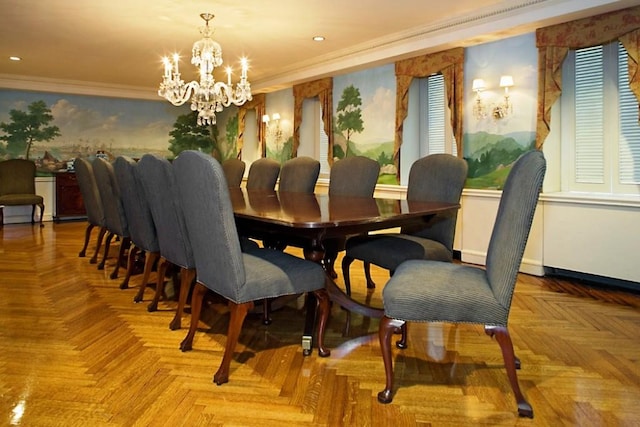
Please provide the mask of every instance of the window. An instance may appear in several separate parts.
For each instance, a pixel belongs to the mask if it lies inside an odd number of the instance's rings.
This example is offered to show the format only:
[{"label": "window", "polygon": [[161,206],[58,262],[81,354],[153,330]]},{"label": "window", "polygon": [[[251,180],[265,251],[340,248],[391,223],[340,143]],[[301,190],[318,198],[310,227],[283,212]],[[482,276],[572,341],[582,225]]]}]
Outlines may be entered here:
[{"label": "window", "polygon": [[628,85],[627,53],[622,44],[615,42],[609,44],[570,51],[563,67],[563,91],[561,104],[562,124],[562,157],[569,160],[562,163],[569,165],[562,177],[562,190],[573,191],[620,194],[640,194],[640,126],[638,122],[638,102]]},{"label": "window", "polygon": [[442,74],[435,74],[420,80],[420,158],[429,154],[441,153],[456,154],[456,149],[455,142],[450,124],[448,109],[446,103],[444,78]]}]

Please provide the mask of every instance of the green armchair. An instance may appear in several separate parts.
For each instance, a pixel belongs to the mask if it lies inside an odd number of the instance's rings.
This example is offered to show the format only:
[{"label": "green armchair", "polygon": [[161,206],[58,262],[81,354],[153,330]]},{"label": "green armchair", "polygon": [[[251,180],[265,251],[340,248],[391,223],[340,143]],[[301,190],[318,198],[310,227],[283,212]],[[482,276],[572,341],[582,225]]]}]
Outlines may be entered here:
[{"label": "green armchair", "polygon": [[[36,204],[40,209],[40,227],[43,227],[44,201],[42,196],[36,194],[35,189],[35,179],[36,167],[33,161],[21,159],[11,159],[0,162],[0,206],[13,206],[32,205],[32,211],[31,222],[35,225],[35,210]],[[0,208],[0,227],[2,227],[4,219]]]}]

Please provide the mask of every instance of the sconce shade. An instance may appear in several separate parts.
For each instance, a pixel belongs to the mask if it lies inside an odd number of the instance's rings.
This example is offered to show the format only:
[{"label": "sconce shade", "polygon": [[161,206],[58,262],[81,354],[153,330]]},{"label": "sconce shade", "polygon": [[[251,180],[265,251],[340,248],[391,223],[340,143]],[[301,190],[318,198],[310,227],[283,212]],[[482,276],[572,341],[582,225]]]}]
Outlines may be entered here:
[{"label": "sconce shade", "polygon": [[500,77],[500,87],[512,87],[514,84],[513,77],[509,75],[505,75]]},{"label": "sconce shade", "polygon": [[262,120],[264,123],[268,123],[270,120],[270,118],[268,114],[266,114],[262,116]]},{"label": "sconce shade", "polygon": [[478,78],[473,80],[472,87],[473,91],[477,91],[476,92],[484,90],[486,88],[485,83],[483,79]]},{"label": "sconce shade", "polygon": [[280,116],[279,113],[276,113],[272,114],[272,120],[280,120]]}]

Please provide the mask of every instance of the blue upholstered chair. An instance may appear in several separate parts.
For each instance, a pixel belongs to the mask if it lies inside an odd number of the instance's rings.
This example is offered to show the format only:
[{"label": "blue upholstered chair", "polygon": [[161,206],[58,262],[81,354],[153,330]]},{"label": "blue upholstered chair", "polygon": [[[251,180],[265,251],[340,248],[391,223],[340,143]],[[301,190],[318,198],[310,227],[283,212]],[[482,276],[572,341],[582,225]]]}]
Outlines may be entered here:
[{"label": "blue upholstered chair", "polygon": [[107,230],[107,237],[105,243],[104,255],[101,261],[98,265],[99,270],[104,269],[106,260],[108,257],[111,241],[116,235],[121,239],[119,252],[116,260],[114,269],[110,276],[111,280],[117,278],[120,265],[126,260],[124,256],[130,245],[130,239],[126,217],[120,196],[120,191],[112,164],[103,158],[96,158],[93,162],[93,169],[96,182],[100,195],[105,217],[105,226]]},{"label": "blue upholstered chair", "polygon": [[[143,294],[154,265],[160,256],[160,250],[155,227],[145,193],[137,173],[137,163],[131,158],[124,156],[118,156],[113,164],[120,191],[121,198],[126,217],[132,245],[128,253],[127,272],[119,288],[126,289],[135,266],[137,256],[144,250],[145,259],[143,273],[138,293],[139,295]],[[135,302],[139,301],[136,295]]]},{"label": "blue upholstered chair", "polygon": [[95,250],[93,255],[90,260],[92,264],[96,263],[99,251],[106,231],[105,222],[105,218],[99,191],[95,179],[92,163],[87,158],[77,157],[74,161],[74,169],[87,216],[87,225],[83,247],[79,253],[79,257],[84,257],[88,246],[93,228],[98,226],[99,230]]},{"label": "blue upholstered chair", "polygon": [[[148,311],[155,311],[164,289],[164,280],[168,270],[179,269],[180,285],[177,310],[170,324],[172,330],[180,329],[182,316],[189,292],[196,275],[194,258],[188,238],[183,214],[179,206],[177,190],[171,163],[166,159],[156,155],[146,154],[138,161],[137,172],[149,205],[150,210],[155,226],[159,244],[160,258],[157,269],[157,282],[154,297],[148,307]],[[143,296],[141,293],[135,297],[141,302]]]},{"label": "blue upholstered chair", "polygon": [[274,190],[276,185],[280,170],[280,164],[275,160],[267,158],[261,158],[254,161],[249,168],[246,187],[249,190]]},{"label": "blue upholstered chair", "polygon": [[[346,244],[346,251],[342,263],[343,276],[347,295],[351,293],[349,270],[351,263],[356,259],[363,261],[365,274],[368,288],[376,288],[370,274],[370,263],[386,269],[392,274],[401,263],[410,259],[428,259],[442,261],[453,261],[453,246],[458,210],[446,214],[434,216],[424,228],[412,229],[404,228],[398,233],[387,233],[357,236],[350,238]],[[434,154],[422,158],[413,163],[410,170],[407,191],[407,201],[438,201],[459,203],[467,174],[467,164],[465,160],[448,154]]]},{"label": "blue upholstered chair", "polygon": [[190,241],[195,259],[197,274],[197,282],[193,292],[191,329],[195,334],[195,326],[200,315],[203,297],[208,289],[227,299],[231,317],[228,329],[224,355],[220,366],[213,379],[216,384],[220,385],[228,381],[230,363],[247,313],[253,306],[256,300],[313,291],[319,303],[318,347],[320,356],[329,356],[329,351],[324,347],[323,334],[329,312],[329,301],[325,286],[326,275],[320,265],[274,249],[262,248],[242,253],[229,192],[221,165],[213,158],[197,151],[184,151],[174,160],[173,165]]},{"label": "blue upholstered chair", "polygon": [[400,265],[383,289],[384,315],[380,322],[379,337],[386,375],[386,387],[377,395],[380,403],[390,403],[393,398],[393,365],[391,347],[391,336],[406,322],[443,322],[483,324],[487,335],[495,337],[501,349],[508,378],[517,402],[518,411],[521,416],[533,417],[533,410],[520,390],[516,372],[519,362],[515,355],[507,324],[517,276],[533,219],[547,164],[541,151],[534,150],[524,154],[514,164],[505,183],[487,252],[486,269],[455,263],[427,260],[409,260]]},{"label": "blue upholstered chair", "polygon": [[229,187],[240,187],[242,182],[246,166],[245,162],[239,159],[235,158],[231,158],[224,161],[222,165],[226,180]]},{"label": "blue upholstered chair", "polygon": [[313,193],[320,171],[320,161],[306,156],[301,156],[285,161],[280,171],[280,177],[278,187],[278,191],[294,192]]},{"label": "blue upholstered chair", "polygon": [[[373,197],[380,170],[379,162],[363,156],[350,156],[337,161],[331,166],[329,188],[329,195],[361,197]],[[339,252],[345,249],[346,238],[340,239],[332,239],[325,241],[325,249],[326,251],[324,260],[325,268],[332,278],[336,278],[337,275],[335,271],[334,264]]]}]

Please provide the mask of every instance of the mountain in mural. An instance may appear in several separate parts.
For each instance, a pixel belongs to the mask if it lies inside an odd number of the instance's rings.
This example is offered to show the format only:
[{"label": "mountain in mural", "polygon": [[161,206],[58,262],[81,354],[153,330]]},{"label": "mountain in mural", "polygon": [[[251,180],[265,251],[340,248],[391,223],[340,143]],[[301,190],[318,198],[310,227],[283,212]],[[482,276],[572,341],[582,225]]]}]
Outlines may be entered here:
[{"label": "mountain in mural", "polygon": [[485,132],[476,132],[478,133],[465,134],[463,138],[467,162],[469,167],[468,178],[466,186],[470,188],[502,188],[511,165],[521,154],[535,147],[535,132],[518,132],[502,135],[493,134]]}]

